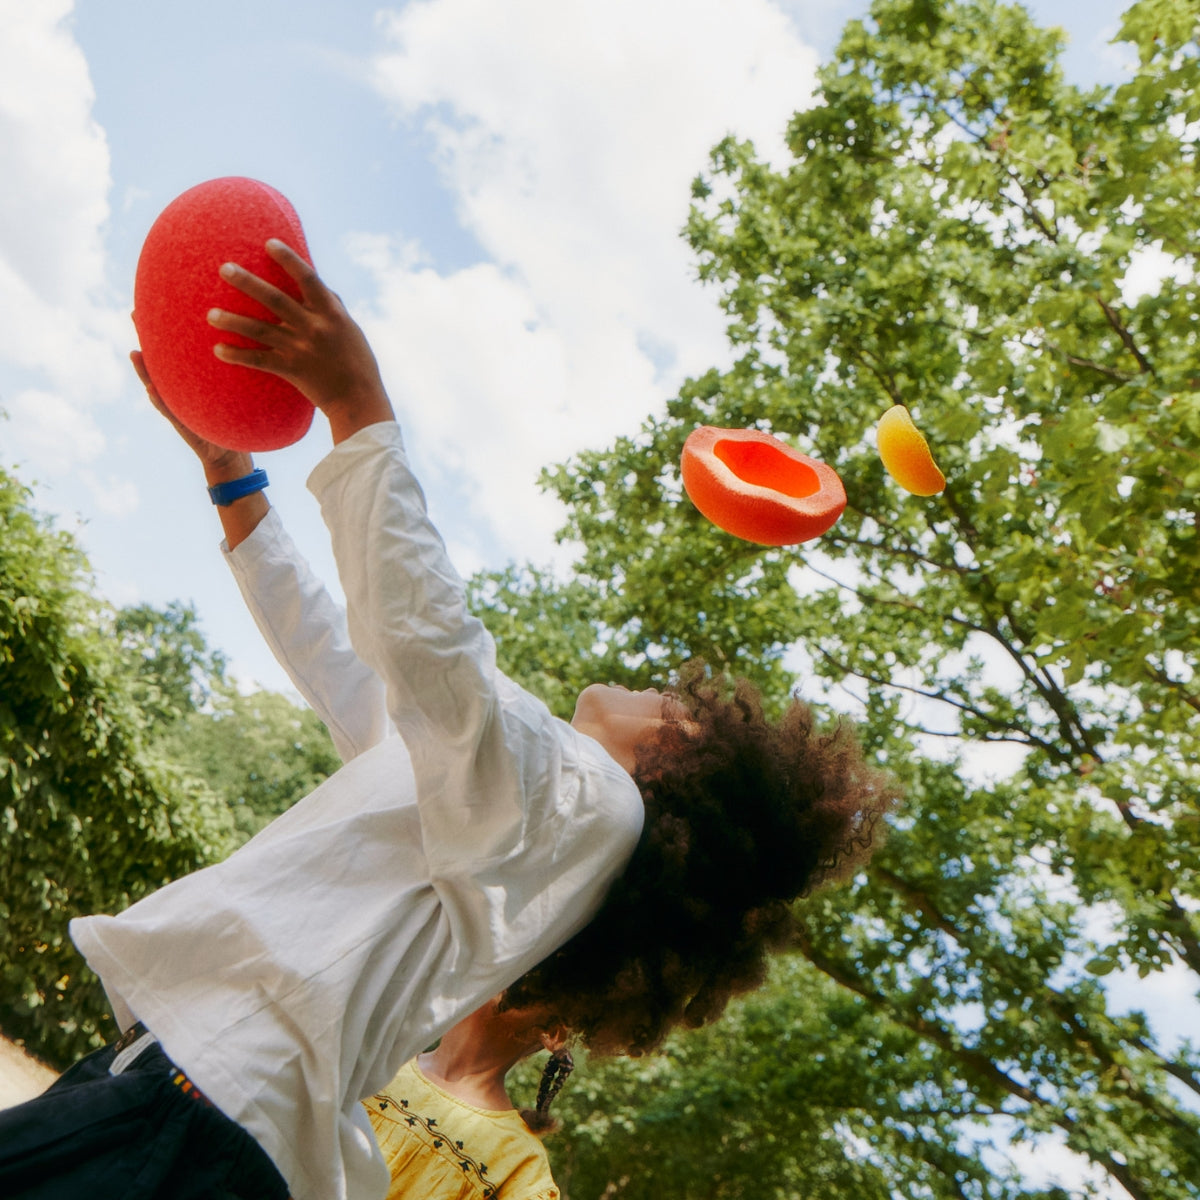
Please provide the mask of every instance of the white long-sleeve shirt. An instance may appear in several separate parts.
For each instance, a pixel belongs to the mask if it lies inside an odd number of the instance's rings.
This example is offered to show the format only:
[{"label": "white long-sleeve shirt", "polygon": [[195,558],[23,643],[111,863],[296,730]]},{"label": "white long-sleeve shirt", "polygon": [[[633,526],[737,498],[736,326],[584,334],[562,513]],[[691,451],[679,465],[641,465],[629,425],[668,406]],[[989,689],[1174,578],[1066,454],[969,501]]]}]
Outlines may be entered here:
[{"label": "white long-sleeve shirt", "polygon": [[221,1110],[251,1133],[276,1164],[296,1200],[383,1197],[388,1177],[359,1100],[383,1088],[406,1060],[554,950],[588,921],[633,850],[643,821],[640,795],[632,780],[597,743],[551,716],[544,706],[497,671],[491,638],[465,607],[464,591],[432,526],[393,422],[365,428],[335,448],[308,480],[329,528],[347,602],[348,624],[296,552],[273,513],[229,557],[252,612],[294,682],[330,727],[346,765],[229,858],[166,886],[116,917],[94,916],[71,922],[72,937],[105,986],[122,1029],[138,1017],[157,1035],[167,1054]]}]

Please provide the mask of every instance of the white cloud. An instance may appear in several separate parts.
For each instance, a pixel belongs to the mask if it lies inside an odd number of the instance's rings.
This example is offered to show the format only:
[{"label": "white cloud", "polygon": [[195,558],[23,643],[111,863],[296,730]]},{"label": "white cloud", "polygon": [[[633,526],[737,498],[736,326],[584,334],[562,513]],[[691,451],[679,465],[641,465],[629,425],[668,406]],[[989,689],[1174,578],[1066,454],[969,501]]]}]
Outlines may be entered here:
[{"label": "white cloud", "polygon": [[[1133,76],[1138,68],[1137,49],[1133,43],[1114,40],[1119,36],[1121,23],[1119,19],[1102,24],[1089,38],[1081,39],[1080,51],[1094,57],[1098,68],[1098,74],[1117,81],[1122,81]],[[1123,10],[1127,5],[1121,4]]]},{"label": "white cloud", "polygon": [[534,487],[540,469],[586,444],[597,444],[617,428],[634,428],[656,398],[653,364],[640,352],[634,332],[607,314],[597,313],[596,328],[570,335],[540,319],[531,292],[494,264],[480,264],[443,277],[430,269],[391,269],[375,250],[372,256],[379,291],[375,313],[358,315],[376,351],[420,461],[423,477],[453,486],[470,505],[476,519],[491,519],[512,544],[544,557],[562,513]]},{"label": "white cloud", "polygon": [[[117,347],[125,339],[126,320],[106,293],[103,230],[108,217],[109,155],[105,134],[92,118],[93,93],[87,63],[68,29],[71,0],[0,0],[0,156],[5,180],[0,192],[0,395],[13,420],[7,446],[18,443],[30,453],[35,472],[61,470],[95,454],[100,433],[85,411],[94,403],[113,399],[123,382],[124,368]],[[65,423],[55,431],[46,423],[56,413]]]},{"label": "white cloud", "polygon": [[136,482],[110,475],[102,478],[91,471],[80,471],[80,477],[88,488],[95,507],[100,513],[110,517],[120,517],[128,515],[136,511],[140,502],[140,495]]},{"label": "white cloud", "polygon": [[[1125,1200],[1128,1194],[1099,1166],[1068,1147],[1061,1130],[1053,1130],[1020,1142],[1003,1143],[1003,1157],[1018,1167],[1024,1187],[1044,1189],[1055,1187],[1096,1200]],[[994,1124],[1008,1124],[1001,1119]]]},{"label": "white cloud", "polygon": [[406,250],[376,242],[357,247],[376,273],[380,299],[369,329],[415,440],[448,471],[462,471],[480,513],[490,513],[506,551],[543,557],[557,514],[532,491],[538,468],[573,451],[633,430],[673,392],[683,376],[725,361],[723,323],[714,295],[701,290],[680,230],[687,216],[690,181],[705,165],[709,149],[729,132],[752,137],[763,150],[779,157],[786,120],[810,98],[816,56],[798,39],[781,9],[765,0],[618,0],[603,6],[520,0],[499,6],[484,0],[420,0],[379,19],[389,49],[372,64],[377,90],[405,117],[422,123],[433,136],[444,181],[454,194],[459,219],[488,255],[489,263],[442,275]]},{"label": "white cloud", "polygon": [[1124,969],[1105,978],[1105,986],[1109,997],[1111,1010],[1117,1013],[1141,1012],[1145,1015],[1153,1033],[1166,1055],[1177,1054],[1182,1040],[1193,1039],[1200,1024],[1200,994],[1196,991],[1194,971],[1176,960],[1149,978],[1140,978],[1135,968]]},{"label": "white cloud", "polygon": [[18,394],[7,406],[12,435],[6,437],[6,451],[15,451],[21,457],[54,474],[65,474],[78,468],[81,464],[94,461],[103,453],[105,446],[104,436],[88,413],[56,393],[34,389],[29,389]]},{"label": "white cloud", "polygon": [[0,21],[5,35],[0,40],[0,156],[6,167],[6,186],[0,190],[0,252],[41,298],[52,303],[73,304],[80,287],[95,288],[103,277],[103,249],[97,232],[107,217],[108,153],[105,136],[90,116],[94,96],[86,61],[63,22],[73,7],[71,0],[0,0]]},{"label": "white cloud", "polygon": [[86,402],[107,401],[121,388],[127,368],[117,348],[122,340],[128,341],[128,317],[102,305],[48,303],[27,278],[19,274],[10,262],[0,259],[0,365],[37,375],[52,386]]},{"label": "white cloud", "polygon": [[1144,296],[1154,296],[1158,294],[1164,281],[1171,278],[1178,283],[1189,283],[1195,275],[1187,262],[1167,253],[1160,240],[1134,251],[1120,286],[1122,300],[1126,306],[1131,306]]}]

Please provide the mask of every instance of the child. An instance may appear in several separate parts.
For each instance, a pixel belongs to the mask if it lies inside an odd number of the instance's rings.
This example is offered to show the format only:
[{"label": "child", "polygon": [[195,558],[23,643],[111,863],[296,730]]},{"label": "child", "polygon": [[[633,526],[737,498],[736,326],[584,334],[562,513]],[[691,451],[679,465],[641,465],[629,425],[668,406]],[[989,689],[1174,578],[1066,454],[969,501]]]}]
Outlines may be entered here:
[{"label": "child", "polygon": [[227,860],[171,884],[117,916],[75,920],[71,935],[108,990],[123,1038],[73,1067],[44,1097],[0,1116],[0,1195],[239,1196],[324,1200],[384,1196],[388,1176],[359,1100],[383,1089],[402,1064],[490,997],[502,994],[501,1008],[543,1008],[598,1052],[646,1052],[676,1023],[698,1024],[718,1015],[730,995],[760,980],[766,951],[786,926],[788,900],[866,855],[877,820],[893,798],[845,728],[820,736],[802,704],[772,726],[744,683],[731,698],[697,672],[683,678],[680,701],[596,685],[583,691],[569,725],[495,670],[493,646],[430,524],[371,350],[338,299],[289,247],[271,241],[267,250],[300,286],[298,301],[231,263],[221,275],[274,314],[277,325],[214,310],[213,326],[255,340],[256,347],[217,346],[219,358],[291,380],[328,419],[335,447],[308,480],[327,522],[347,603],[344,615],[306,568],[266,500],[250,460],[183,433],[200,457],[227,534],[230,562],[260,628],[331,732],[346,765]]},{"label": "child", "polygon": [[[407,1063],[384,1090],[364,1102],[392,1178],[387,1200],[421,1197],[431,1200],[483,1200],[494,1195],[509,1200],[558,1200],[559,1196],[540,1137],[556,1127],[548,1107],[574,1064],[562,1044],[562,1031],[545,1027],[544,1015],[530,1010],[500,1010],[495,998],[448,1030],[436,1048]],[[518,1062],[543,1048],[553,1050],[543,1073],[536,1109],[515,1110],[504,1085],[507,1072]]]}]

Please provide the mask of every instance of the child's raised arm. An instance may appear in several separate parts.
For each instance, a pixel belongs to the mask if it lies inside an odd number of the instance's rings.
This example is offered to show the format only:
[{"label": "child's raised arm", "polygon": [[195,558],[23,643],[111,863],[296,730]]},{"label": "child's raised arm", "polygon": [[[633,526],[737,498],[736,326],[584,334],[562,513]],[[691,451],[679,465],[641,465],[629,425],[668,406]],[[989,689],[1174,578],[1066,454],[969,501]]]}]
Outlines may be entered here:
[{"label": "child's raised arm", "polygon": [[[248,608],[274,656],[327,728],[343,761],[347,761],[390,734],[382,681],[357,656],[350,645],[344,614],[311,571],[274,514],[263,490],[257,490],[215,507],[226,537],[225,556]],[[130,358],[153,406],[165,417],[200,460],[208,486],[243,478],[255,469],[251,454],[229,450],[197,435],[174,416],[150,378],[140,351],[133,351]]]}]

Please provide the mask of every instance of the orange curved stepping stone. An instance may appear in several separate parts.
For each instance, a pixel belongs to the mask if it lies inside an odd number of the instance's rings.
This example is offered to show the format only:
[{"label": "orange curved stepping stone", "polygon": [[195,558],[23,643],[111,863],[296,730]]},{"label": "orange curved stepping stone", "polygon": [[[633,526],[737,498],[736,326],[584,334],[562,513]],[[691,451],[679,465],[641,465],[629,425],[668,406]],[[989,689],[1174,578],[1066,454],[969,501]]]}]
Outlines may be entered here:
[{"label": "orange curved stepping stone", "polygon": [[838,520],[847,502],[841,478],[830,466],[797,451],[771,435],[754,429],[729,429],[701,426],[688,435],[681,457],[682,480],[688,495],[702,514],[721,529],[737,537],[760,544],[778,546],[802,543],[822,535]]},{"label": "orange curved stepping stone", "polygon": [[942,492],[946,484],[945,476],[935,463],[926,440],[914,424],[906,406],[896,405],[884,412],[877,425],[877,444],[879,455],[888,474],[904,489],[918,496],[929,496]]}]

